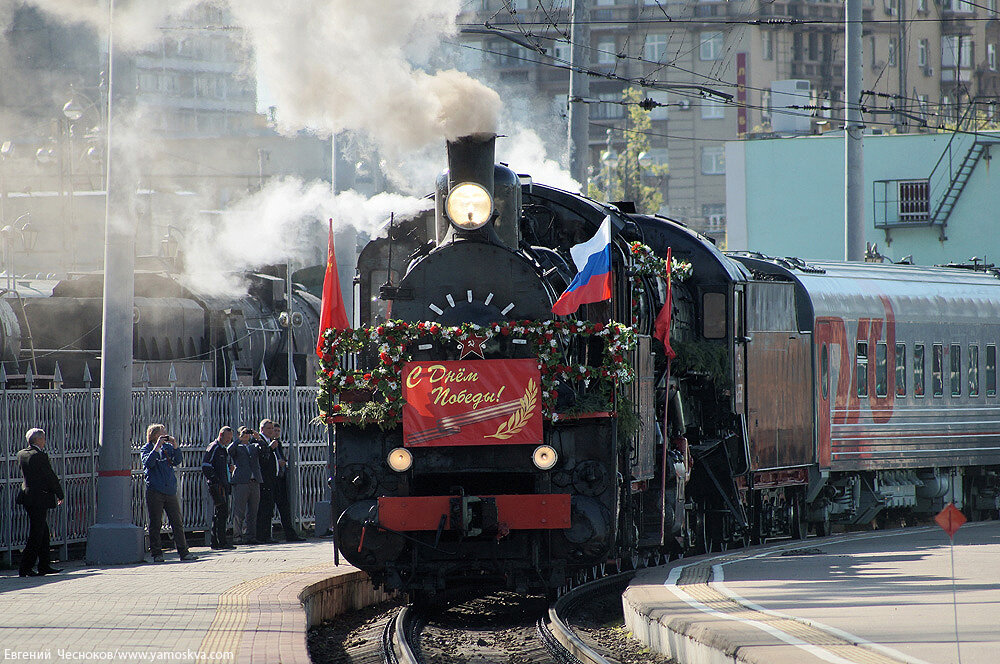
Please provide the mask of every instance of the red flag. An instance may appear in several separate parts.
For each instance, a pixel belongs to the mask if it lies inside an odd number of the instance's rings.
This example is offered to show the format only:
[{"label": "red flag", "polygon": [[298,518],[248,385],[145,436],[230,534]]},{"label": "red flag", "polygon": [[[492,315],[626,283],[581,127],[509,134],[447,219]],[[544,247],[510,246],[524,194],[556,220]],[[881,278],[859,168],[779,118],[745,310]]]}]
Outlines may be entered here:
[{"label": "red flag", "polygon": [[672,248],[668,246],[666,262],[667,263],[666,276],[667,281],[665,302],[655,321],[653,337],[659,340],[663,343],[667,357],[673,359],[676,355],[670,344],[670,330],[672,310],[672,287],[671,283],[672,257]]},{"label": "red flag", "polygon": [[346,329],[350,326],[341,292],[335,254],[334,236],[331,217],[328,244],[328,257],[322,295],[322,302],[316,353],[322,358],[323,339],[325,331],[329,329]]}]

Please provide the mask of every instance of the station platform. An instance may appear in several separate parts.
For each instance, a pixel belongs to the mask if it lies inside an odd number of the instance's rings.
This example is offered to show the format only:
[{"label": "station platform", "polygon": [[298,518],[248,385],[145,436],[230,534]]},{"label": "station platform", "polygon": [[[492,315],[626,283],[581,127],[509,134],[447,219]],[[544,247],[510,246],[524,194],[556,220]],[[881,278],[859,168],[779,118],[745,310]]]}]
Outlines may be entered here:
[{"label": "station platform", "polygon": [[965,523],[954,538],[954,604],[951,548],[948,536],[936,526],[848,534],[771,544],[725,553],[688,558],[639,572],[623,596],[626,624],[634,636],[652,649],[675,657],[681,663],[805,664],[823,662],[834,664],[995,664],[1000,658],[1000,522]]},{"label": "station platform", "polygon": [[334,565],[332,540],[310,539],[303,542],[239,547],[235,550],[215,551],[203,546],[191,548],[199,560],[179,562],[176,552],[167,551],[166,562],[97,567],[74,561],[53,563],[64,571],[41,577],[19,577],[16,570],[4,571],[0,577],[0,655],[2,661],[93,662],[128,663],[150,661],[231,663],[258,662],[292,664],[309,664],[305,635],[310,619],[317,623],[317,616],[308,616],[301,596],[305,593],[342,589],[354,581],[371,588],[364,574],[347,564]]}]

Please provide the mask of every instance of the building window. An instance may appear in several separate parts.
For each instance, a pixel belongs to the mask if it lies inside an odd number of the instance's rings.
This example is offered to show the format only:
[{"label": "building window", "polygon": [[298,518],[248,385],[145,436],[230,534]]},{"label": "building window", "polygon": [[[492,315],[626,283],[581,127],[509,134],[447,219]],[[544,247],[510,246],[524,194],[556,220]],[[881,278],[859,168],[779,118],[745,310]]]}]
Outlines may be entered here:
[{"label": "building window", "polygon": [[623,117],[622,96],[620,92],[600,93],[597,96],[602,103],[592,105],[591,110],[592,117],[599,119],[614,119]]},{"label": "building window", "polygon": [[913,392],[915,396],[920,397],[924,396],[925,390],[925,348],[923,344],[915,344],[913,356]]},{"label": "building window", "polygon": [[967,68],[971,67],[973,41],[969,36],[953,35],[941,37],[941,42],[942,54],[941,65],[943,69],[954,68],[957,66],[961,68]]},{"label": "building window", "polygon": [[969,396],[974,397],[979,396],[979,349],[978,345],[970,345],[969,350],[968,382],[969,392]]},{"label": "building window", "polygon": [[896,38],[890,38],[888,45],[888,64],[891,68],[896,66],[896,58],[897,42]]},{"label": "building window", "polygon": [[644,51],[644,59],[650,62],[661,62],[666,49],[667,41],[667,36],[663,34],[648,34],[646,37]]},{"label": "building window", "polygon": [[918,11],[922,12],[926,12],[927,10],[927,0],[918,0],[917,7],[918,5]]},{"label": "building window", "polygon": [[991,43],[987,45],[987,58],[988,68],[992,71],[997,71],[996,44]]},{"label": "building window", "polygon": [[896,343],[895,352],[895,392],[896,396],[906,396],[906,347],[905,343]]},{"label": "building window", "polygon": [[871,36],[869,41],[870,43],[869,47],[870,57],[870,65],[873,69],[877,68],[877,42],[875,36]]},{"label": "building window", "polygon": [[933,354],[932,361],[932,396],[939,397],[943,396],[943,344],[934,344],[932,350]]},{"label": "building window", "polygon": [[723,33],[718,31],[706,31],[700,33],[700,49],[699,47],[700,60],[705,61],[717,60],[721,57],[723,44]]},{"label": "building window", "polygon": [[615,62],[616,58],[615,40],[608,40],[606,41],[600,41],[597,46],[598,52],[598,56],[597,60],[599,64],[611,64]]},{"label": "building window", "polygon": [[868,397],[868,342],[862,341],[856,342],[856,372],[855,376],[856,382],[856,393],[858,397]]},{"label": "building window", "polygon": [[702,119],[724,119],[725,115],[725,106],[723,101],[711,98],[704,98],[701,103],[701,115]]},{"label": "building window", "polygon": [[761,93],[761,117],[762,123],[770,123],[771,117],[771,90],[763,90]]},{"label": "building window", "polygon": [[725,164],[724,147],[720,146],[714,147],[706,147],[702,148],[701,161],[701,166],[702,174],[709,175],[725,175]]},{"label": "building window", "polygon": [[996,396],[997,390],[997,368],[996,364],[997,356],[997,349],[995,345],[987,345],[986,350],[986,392],[988,397],[992,397]]},{"label": "building window", "polygon": [[816,33],[809,33],[808,38],[808,47],[807,56],[808,60],[813,61],[819,60],[820,54],[820,35]]},{"label": "building window", "polygon": [[950,349],[950,383],[951,393],[952,397],[961,396],[962,392],[961,351],[961,346],[958,344],[951,344]]},{"label": "building window", "polygon": [[762,32],[762,59],[766,61],[773,60],[774,56],[774,32],[766,30]]},{"label": "building window", "polygon": [[553,41],[552,55],[557,61],[569,62],[571,58],[571,45],[564,41]]},{"label": "building window", "polygon": [[898,189],[898,195],[899,217],[900,221],[917,222],[927,221],[929,217],[929,180],[897,181]]},{"label": "building window", "polygon": [[925,75],[927,75],[926,68],[928,67],[929,57],[929,43],[927,39],[920,39],[918,46],[918,66],[925,70]]}]

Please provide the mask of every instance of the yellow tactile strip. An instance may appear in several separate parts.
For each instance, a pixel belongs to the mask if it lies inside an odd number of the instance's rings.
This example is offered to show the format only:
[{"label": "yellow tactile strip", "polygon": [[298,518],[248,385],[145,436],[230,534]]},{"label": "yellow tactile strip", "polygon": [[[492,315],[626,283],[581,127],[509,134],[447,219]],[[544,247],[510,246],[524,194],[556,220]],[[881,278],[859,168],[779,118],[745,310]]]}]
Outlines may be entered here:
[{"label": "yellow tactile strip", "polygon": [[[331,563],[322,563],[301,568],[268,575],[246,581],[231,587],[220,595],[215,617],[201,644],[200,652],[219,652],[238,653],[250,614],[251,600],[263,599],[265,589],[295,575],[312,573],[337,568]],[[272,599],[277,602],[279,596]]]},{"label": "yellow tactile strip", "polygon": [[712,566],[721,562],[740,560],[739,555],[684,567],[675,585],[683,588],[685,593],[711,609],[740,620],[750,620],[765,624],[812,645],[818,646],[844,659],[861,664],[899,664],[903,661],[871,649],[807,623],[790,617],[784,618],[747,607],[709,585],[712,580]]}]

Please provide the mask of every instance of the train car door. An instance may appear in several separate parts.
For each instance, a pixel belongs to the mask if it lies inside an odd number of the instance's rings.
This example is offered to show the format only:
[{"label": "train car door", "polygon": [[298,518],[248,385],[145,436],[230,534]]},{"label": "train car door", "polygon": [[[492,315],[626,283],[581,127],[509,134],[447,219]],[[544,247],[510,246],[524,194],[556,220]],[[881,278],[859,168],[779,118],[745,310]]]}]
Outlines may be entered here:
[{"label": "train car door", "polygon": [[733,412],[742,415],[746,416],[746,347],[747,341],[745,301],[744,285],[737,285],[734,289],[733,304],[734,308],[733,325],[733,382],[734,386],[733,397]]},{"label": "train car door", "polygon": [[842,366],[841,359],[844,355],[845,333],[843,321],[818,319],[815,324],[814,346],[815,376],[815,394],[816,412],[815,417],[816,459],[821,468],[829,468],[831,449],[831,426],[833,406],[836,401],[834,374],[838,375],[843,380],[840,370]]}]

